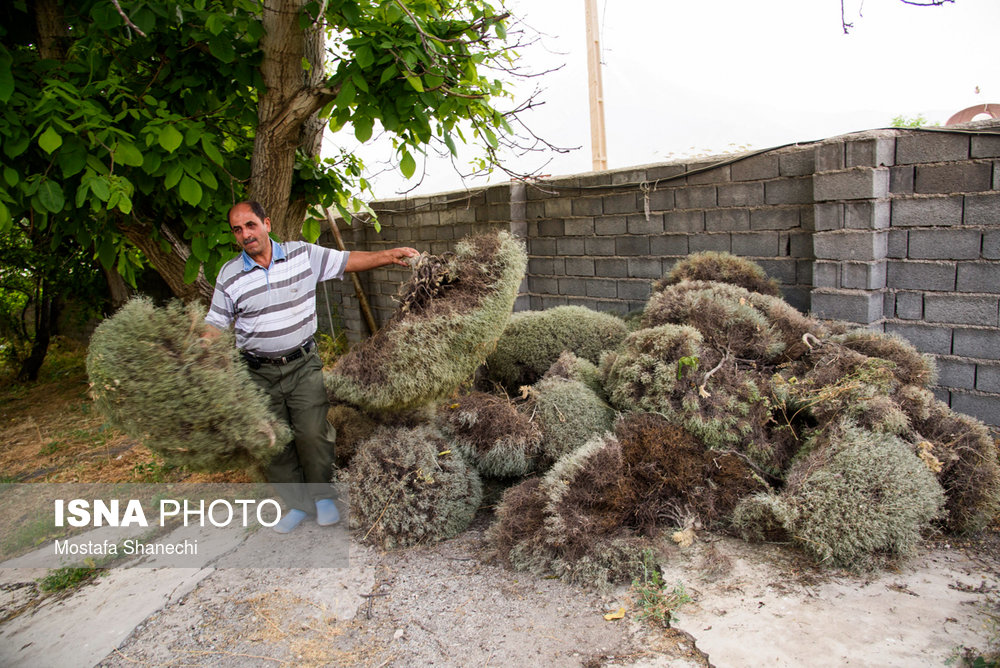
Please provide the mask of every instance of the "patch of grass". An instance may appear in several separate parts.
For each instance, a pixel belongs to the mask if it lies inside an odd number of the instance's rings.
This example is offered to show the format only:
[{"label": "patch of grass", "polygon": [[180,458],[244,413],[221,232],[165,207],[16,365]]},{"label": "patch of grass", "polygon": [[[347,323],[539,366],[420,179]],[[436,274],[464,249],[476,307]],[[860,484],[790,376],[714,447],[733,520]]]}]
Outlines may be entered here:
[{"label": "patch of grass", "polygon": [[643,577],[634,579],[629,593],[634,602],[637,619],[670,629],[671,624],[677,620],[677,612],[683,605],[692,601],[681,582],[669,588],[663,581],[659,569],[652,565],[652,552],[647,549],[643,563]]},{"label": "patch of grass", "polygon": [[99,568],[91,566],[83,566],[81,567],[64,567],[52,570],[45,576],[37,580],[39,587],[43,592],[50,593],[76,588],[96,578],[105,571]]},{"label": "patch of grass", "polygon": [[55,527],[53,518],[50,513],[42,512],[39,516],[19,521],[16,529],[4,537],[0,546],[0,553],[7,555],[13,555],[26,548],[33,548],[51,539],[65,535],[68,530]]}]

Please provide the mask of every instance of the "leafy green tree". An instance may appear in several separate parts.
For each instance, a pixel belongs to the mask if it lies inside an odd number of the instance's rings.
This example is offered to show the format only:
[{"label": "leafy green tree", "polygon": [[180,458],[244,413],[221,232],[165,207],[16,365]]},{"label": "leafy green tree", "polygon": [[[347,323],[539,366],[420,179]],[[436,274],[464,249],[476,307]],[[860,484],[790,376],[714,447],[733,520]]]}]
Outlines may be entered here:
[{"label": "leafy green tree", "polygon": [[49,244],[70,243],[89,251],[132,283],[143,259],[130,250],[137,247],[175,293],[187,300],[208,298],[211,280],[232,249],[225,213],[234,201],[248,197],[261,201],[270,214],[276,237],[316,239],[320,220],[306,216],[310,205],[336,206],[344,215],[365,207],[353,194],[367,187],[359,160],[349,153],[324,161],[318,156],[323,128],[351,126],[357,138],[367,141],[379,125],[394,138],[401,171],[409,177],[416,169],[416,156],[429,142],[441,142],[454,152],[456,139],[480,144],[490,158],[510,126],[491,101],[504,94],[503,84],[486,73],[511,61],[504,39],[507,16],[485,0],[88,0],[16,0],[0,6],[0,235],[11,233],[16,220],[51,237]]}]

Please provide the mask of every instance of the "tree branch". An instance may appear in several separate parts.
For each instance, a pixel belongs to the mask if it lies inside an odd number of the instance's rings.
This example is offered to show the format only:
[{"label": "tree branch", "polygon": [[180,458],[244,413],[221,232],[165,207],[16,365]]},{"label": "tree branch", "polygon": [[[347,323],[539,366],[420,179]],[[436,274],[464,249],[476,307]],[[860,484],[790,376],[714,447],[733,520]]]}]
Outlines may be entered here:
[{"label": "tree branch", "polygon": [[119,0],[111,0],[117,11],[128,26],[144,38],[148,37],[125,13],[119,3]]}]

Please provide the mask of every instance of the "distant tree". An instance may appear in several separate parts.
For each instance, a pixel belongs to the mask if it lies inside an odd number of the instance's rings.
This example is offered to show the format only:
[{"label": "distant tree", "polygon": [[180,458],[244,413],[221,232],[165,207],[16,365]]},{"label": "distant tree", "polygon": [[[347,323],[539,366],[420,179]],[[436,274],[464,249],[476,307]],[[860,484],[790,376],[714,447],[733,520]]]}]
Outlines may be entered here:
[{"label": "distant tree", "polygon": [[890,122],[890,126],[894,128],[916,128],[928,126],[938,126],[939,122],[930,123],[921,113],[912,118],[901,114],[894,117]]}]

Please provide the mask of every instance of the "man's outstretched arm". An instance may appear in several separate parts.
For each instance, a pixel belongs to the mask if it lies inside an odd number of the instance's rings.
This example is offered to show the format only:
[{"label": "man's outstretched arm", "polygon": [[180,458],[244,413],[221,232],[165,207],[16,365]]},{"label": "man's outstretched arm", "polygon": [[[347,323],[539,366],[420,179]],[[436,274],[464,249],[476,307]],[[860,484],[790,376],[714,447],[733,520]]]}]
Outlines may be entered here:
[{"label": "man's outstretched arm", "polygon": [[372,252],[360,251],[350,251],[344,272],[358,272],[393,264],[408,266],[405,258],[420,256],[419,252],[413,248],[401,247]]}]

